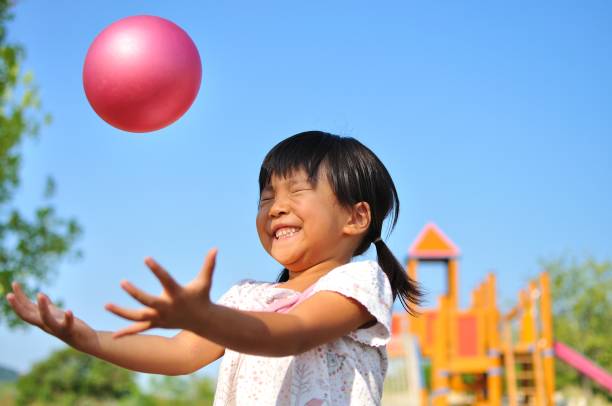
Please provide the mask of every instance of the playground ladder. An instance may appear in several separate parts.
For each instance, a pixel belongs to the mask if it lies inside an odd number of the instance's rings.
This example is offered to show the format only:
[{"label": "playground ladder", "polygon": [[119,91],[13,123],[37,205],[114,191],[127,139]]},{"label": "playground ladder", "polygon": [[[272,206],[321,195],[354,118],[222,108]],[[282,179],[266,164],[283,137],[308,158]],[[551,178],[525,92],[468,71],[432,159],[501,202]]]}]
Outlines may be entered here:
[{"label": "playground ladder", "polygon": [[[508,367],[507,371],[511,371],[515,374],[516,382],[508,382],[508,387],[516,385],[516,389],[512,391],[516,394],[515,400],[515,405],[536,406],[546,406],[543,382],[543,373],[541,355],[533,345],[526,349],[514,349],[512,356],[515,365],[511,365],[510,362],[507,363]],[[517,370],[516,366],[520,367]]]},{"label": "playground ladder", "polygon": [[[550,294],[548,274],[543,272],[538,279],[530,282],[528,288],[519,292],[519,301],[517,305],[502,317],[502,328],[504,339],[503,349],[507,391],[509,406],[527,405],[542,406],[549,406],[553,405],[554,379],[554,365],[552,357],[552,324]],[[518,343],[513,343],[511,324],[514,321],[518,322]]]}]

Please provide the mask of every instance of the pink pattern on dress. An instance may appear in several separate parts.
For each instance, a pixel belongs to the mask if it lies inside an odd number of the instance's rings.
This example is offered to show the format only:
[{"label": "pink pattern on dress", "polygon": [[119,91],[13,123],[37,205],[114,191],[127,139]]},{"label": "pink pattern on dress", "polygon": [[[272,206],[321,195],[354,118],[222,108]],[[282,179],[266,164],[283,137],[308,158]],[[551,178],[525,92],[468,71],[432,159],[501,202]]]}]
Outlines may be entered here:
[{"label": "pink pattern on dress", "polygon": [[323,405],[325,401],[321,399],[319,399],[313,398],[304,405],[305,406],[319,406]]},{"label": "pink pattern on dress", "polygon": [[282,313],[287,313],[299,304],[306,300],[310,295],[310,291],[311,293],[315,285],[312,285],[300,294],[291,296],[285,299],[278,300],[274,302],[268,307],[263,311]]}]

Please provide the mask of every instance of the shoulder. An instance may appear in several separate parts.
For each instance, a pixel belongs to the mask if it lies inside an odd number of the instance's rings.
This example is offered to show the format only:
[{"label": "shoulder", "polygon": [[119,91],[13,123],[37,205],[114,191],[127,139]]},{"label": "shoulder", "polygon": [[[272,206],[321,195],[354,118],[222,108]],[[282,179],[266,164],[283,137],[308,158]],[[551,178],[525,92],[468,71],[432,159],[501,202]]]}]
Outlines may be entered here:
[{"label": "shoulder", "polygon": [[365,301],[374,302],[386,309],[390,309],[393,303],[392,290],[389,279],[384,271],[376,261],[368,260],[358,261],[345,264],[334,269],[324,276],[320,278],[314,286],[313,293],[324,290],[329,290],[336,291],[350,297]]},{"label": "shoulder", "polygon": [[375,285],[385,290],[391,290],[389,279],[383,270],[377,262],[372,260],[359,261],[351,262],[335,268],[327,274],[319,279],[317,283],[329,280],[345,280],[345,281],[349,280],[355,284]]},{"label": "shoulder", "polygon": [[385,345],[388,341],[390,336],[390,328],[393,299],[392,291],[389,279],[377,262],[369,260],[352,262],[341,266],[334,269],[317,281],[312,294],[323,291],[334,291],[361,304],[377,322],[373,325],[367,325],[363,328],[350,332],[349,337],[362,343],[373,346]]}]

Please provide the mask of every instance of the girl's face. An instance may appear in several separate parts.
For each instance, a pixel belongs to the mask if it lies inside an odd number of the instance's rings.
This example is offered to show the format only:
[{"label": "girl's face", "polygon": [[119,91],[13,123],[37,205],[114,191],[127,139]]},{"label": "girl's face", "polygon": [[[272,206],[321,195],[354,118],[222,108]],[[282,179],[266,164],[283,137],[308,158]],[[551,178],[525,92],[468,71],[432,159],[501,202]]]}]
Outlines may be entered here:
[{"label": "girl's face", "polygon": [[258,234],[263,247],[269,254],[290,271],[299,272],[326,261],[341,260],[346,261],[340,242],[345,234],[343,229],[350,216],[350,211],[340,205],[325,175],[321,171],[316,185],[310,184],[306,171],[300,170],[285,178],[273,176],[269,184],[262,190],[256,222]]}]

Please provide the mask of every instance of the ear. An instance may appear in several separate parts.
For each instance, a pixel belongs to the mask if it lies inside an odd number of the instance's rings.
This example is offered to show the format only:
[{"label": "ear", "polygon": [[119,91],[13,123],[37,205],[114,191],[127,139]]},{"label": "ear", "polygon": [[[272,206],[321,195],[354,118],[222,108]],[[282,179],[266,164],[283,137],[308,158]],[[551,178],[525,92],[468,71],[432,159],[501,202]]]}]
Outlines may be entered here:
[{"label": "ear", "polygon": [[369,204],[363,201],[355,204],[349,209],[349,218],[343,229],[346,234],[351,235],[357,235],[364,234],[368,231],[371,221],[371,210]]}]

